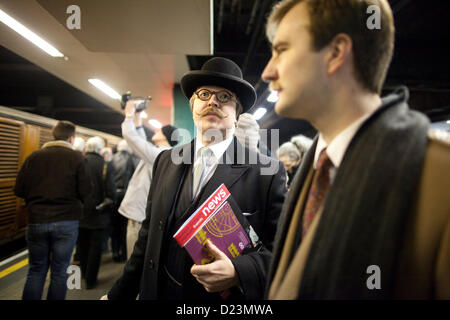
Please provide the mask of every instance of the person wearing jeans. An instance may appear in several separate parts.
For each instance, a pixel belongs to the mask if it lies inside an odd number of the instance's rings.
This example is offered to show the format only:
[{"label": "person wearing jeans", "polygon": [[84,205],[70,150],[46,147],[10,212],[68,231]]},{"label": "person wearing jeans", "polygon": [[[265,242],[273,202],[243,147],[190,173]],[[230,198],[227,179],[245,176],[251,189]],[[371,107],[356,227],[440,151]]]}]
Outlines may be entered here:
[{"label": "person wearing jeans", "polygon": [[29,224],[26,233],[26,238],[29,250],[29,270],[23,294],[23,300],[40,300],[41,298],[46,277],[49,267],[51,271],[51,279],[47,297],[48,300],[64,300],[66,295],[67,269],[69,265],[71,256],[78,236],[78,220],[71,220],[49,223]]},{"label": "person wearing jeans", "polygon": [[75,125],[68,121],[58,121],[52,131],[55,141],[46,142],[40,150],[34,152],[26,158],[17,176],[14,189],[15,195],[25,199],[28,215],[28,224],[26,234],[29,256],[29,269],[22,299],[27,300],[41,299],[47,273],[50,267],[51,273],[51,279],[47,299],[52,300],[64,300],[66,293],[67,269],[77,240],[79,223],[83,210],[83,204],[91,192],[92,186],[83,155],[79,152],[71,149],[75,134]]}]

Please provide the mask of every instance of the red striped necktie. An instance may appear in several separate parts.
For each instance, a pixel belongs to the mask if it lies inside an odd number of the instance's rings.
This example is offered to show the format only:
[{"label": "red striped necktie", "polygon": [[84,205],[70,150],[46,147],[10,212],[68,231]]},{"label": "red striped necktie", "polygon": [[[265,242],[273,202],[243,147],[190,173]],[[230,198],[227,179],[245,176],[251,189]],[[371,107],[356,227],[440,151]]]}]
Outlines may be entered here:
[{"label": "red striped necktie", "polygon": [[303,216],[302,227],[302,238],[304,238],[308,230],[311,225],[313,220],[320,208],[323,204],[325,200],[328,191],[330,187],[330,176],[329,172],[333,165],[326,152],[326,147],[321,152],[318,160],[317,167],[310,190],[308,196]]}]

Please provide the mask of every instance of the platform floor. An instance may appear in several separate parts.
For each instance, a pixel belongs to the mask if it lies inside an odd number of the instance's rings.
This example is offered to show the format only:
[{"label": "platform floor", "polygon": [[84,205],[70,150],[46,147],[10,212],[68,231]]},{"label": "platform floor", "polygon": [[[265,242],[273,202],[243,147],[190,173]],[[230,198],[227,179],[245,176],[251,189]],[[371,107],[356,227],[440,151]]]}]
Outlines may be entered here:
[{"label": "platform floor", "polygon": [[[94,288],[87,290],[86,285],[84,280],[81,280],[81,289],[67,289],[66,300],[97,300],[102,296],[108,292],[117,279],[121,276],[125,263],[113,262],[111,253],[104,253],[102,256],[102,261],[99,272],[97,284]],[[20,263],[25,264],[24,260],[28,257],[24,255],[17,259],[6,264],[0,267],[0,300],[21,300],[23,290],[26,280],[28,269],[28,264],[21,267]],[[45,300],[49,284],[49,271],[46,281],[43,294],[43,298]],[[19,268],[4,276],[6,270],[10,270],[8,272],[16,268]]]}]

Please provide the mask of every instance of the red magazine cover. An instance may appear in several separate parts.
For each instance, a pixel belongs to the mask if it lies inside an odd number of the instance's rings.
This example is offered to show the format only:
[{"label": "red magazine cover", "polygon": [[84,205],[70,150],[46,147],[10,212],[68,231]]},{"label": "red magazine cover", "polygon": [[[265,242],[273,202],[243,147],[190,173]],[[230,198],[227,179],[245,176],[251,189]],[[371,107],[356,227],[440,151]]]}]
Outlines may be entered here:
[{"label": "red magazine cover", "polygon": [[229,202],[231,194],[223,183],[186,221],[173,236],[180,246],[186,249],[196,264],[206,264],[212,262],[214,258],[205,247],[207,240],[211,240],[213,244],[223,252],[231,259],[240,255],[246,247],[252,246],[252,242],[247,233],[239,221],[234,211]]}]

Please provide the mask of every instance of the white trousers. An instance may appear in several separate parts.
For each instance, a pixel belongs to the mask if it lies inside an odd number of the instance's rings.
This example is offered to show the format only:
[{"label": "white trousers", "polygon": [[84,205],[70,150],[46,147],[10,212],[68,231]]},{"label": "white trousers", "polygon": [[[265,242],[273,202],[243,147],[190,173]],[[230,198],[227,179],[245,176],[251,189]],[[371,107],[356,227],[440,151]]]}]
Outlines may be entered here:
[{"label": "white trousers", "polygon": [[131,219],[128,219],[127,230],[127,259],[129,259],[131,255],[134,248],[134,246],[138,238],[138,234],[141,227],[141,223]]}]

